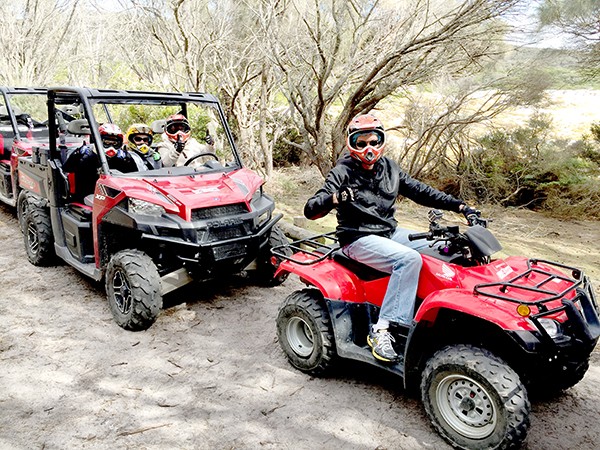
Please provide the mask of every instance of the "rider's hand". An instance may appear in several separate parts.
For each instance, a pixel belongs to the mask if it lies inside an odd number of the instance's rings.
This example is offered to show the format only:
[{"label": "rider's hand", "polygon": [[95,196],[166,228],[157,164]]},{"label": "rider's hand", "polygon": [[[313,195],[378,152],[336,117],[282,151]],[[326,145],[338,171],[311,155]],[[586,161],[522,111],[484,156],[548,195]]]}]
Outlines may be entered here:
[{"label": "rider's hand", "polygon": [[184,148],[185,144],[181,139],[181,136],[178,135],[177,140],[174,144],[175,149],[178,154],[182,152]]},{"label": "rider's hand", "polygon": [[355,200],[355,196],[354,191],[351,187],[347,186],[342,186],[336,193],[336,195],[338,203],[349,203],[354,201]]},{"label": "rider's hand", "polygon": [[461,212],[470,224],[473,220],[473,219],[478,217],[482,214],[481,213],[480,211],[469,206],[465,204],[463,208],[462,208],[460,212]]},{"label": "rider's hand", "polygon": [[205,139],[206,144],[210,146],[213,146],[214,144],[214,140],[211,135],[210,136],[207,132]]}]

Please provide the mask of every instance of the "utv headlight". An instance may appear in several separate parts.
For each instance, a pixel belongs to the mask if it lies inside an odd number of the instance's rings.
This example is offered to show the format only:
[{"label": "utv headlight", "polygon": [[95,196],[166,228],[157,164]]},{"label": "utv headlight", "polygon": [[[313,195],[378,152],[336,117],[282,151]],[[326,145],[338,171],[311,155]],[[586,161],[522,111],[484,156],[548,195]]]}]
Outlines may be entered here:
[{"label": "utv headlight", "polygon": [[129,198],[128,209],[130,213],[158,217],[165,213],[165,210],[162,206],[142,200],[137,199]]},{"label": "utv headlight", "polygon": [[543,327],[550,337],[550,338],[554,338],[558,336],[561,332],[560,328],[559,323],[554,320],[542,318],[543,319],[539,319],[539,324]]}]

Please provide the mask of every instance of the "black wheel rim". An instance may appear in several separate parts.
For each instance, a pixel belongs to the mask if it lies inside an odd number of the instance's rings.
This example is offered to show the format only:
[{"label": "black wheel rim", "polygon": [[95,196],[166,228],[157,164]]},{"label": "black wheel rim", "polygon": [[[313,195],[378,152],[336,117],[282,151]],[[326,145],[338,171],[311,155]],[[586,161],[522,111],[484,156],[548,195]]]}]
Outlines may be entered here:
[{"label": "black wheel rim", "polygon": [[27,241],[30,254],[35,255],[39,252],[39,241],[38,236],[37,229],[33,223],[29,223],[27,227]]},{"label": "black wheel rim", "polygon": [[128,283],[127,279],[125,275],[121,270],[118,270],[114,273],[112,282],[114,301],[119,311],[123,314],[127,314],[131,311],[132,299],[131,290]]}]

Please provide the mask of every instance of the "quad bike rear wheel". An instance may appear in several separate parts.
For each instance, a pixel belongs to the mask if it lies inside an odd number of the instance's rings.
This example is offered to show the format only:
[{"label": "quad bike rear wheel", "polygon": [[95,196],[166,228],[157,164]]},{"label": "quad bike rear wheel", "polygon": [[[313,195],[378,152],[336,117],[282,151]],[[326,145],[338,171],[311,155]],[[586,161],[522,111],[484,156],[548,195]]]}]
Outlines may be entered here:
[{"label": "quad bike rear wheel", "polygon": [[525,389],[516,373],[503,361],[486,350],[466,345],[457,345],[447,347],[437,352],[427,363],[422,377],[421,386],[422,400],[427,414],[436,430],[454,447],[464,449],[501,449],[517,447],[524,441],[529,425],[530,406]]},{"label": "quad bike rear wheel", "polygon": [[280,307],[277,318],[277,332],[280,345],[292,365],[301,371],[314,375],[320,375],[327,372],[333,367],[336,357],[335,340],[329,313],[320,292],[315,289],[304,289],[295,292],[288,296]]},{"label": "quad bike rear wheel", "polygon": [[51,265],[54,261],[55,256],[54,245],[54,240],[49,212],[46,208],[30,204],[25,215],[24,226],[24,243],[28,259],[33,265],[40,266],[46,266]]},{"label": "quad bike rear wheel", "polygon": [[[269,238],[268,243],[263,249],[257,260],[257,266],[256,275],[258,282],[263,285],[268,286],[277,286],[283,283],[288,278],[289,274],[287,273],[275,277],[274,275],[279,265],[279,260],[274,265],[272,257],[271,249],[277,246],[286,246],[289,242],[282,230],[276,225],[272,229]],[[292,255],[292,250],[288,247],[284,247],[281,251],[290,256]]]},{"label": "quad bike rear wheel", "polygon": [[118,325],[127,330],[138,331],[148,329],[155,321],[162,306],[161,286],[160,277],[156,266],[150,257],[140,250],[125,250],[115,254],[111,259],[107,268],[105,280],[108,302],[114,318]]}]

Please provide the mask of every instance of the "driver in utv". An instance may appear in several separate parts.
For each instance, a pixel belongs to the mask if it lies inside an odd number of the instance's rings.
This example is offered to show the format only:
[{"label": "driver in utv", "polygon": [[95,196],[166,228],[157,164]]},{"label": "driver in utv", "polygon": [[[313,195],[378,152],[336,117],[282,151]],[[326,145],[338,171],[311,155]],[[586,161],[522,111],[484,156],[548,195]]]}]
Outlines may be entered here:
[{"label": "driver in utv", "polygon": [[385,362],[396,362],[399,357],[393,346],[394,339],[388,330],[391,322],[408,328],[414,315],[414,307],[422,261],[417,249],[428,244],[421,241],[409,242],[408,235],[414,231],[397,227],[397,222],[394,217],[396,199],[400,196],[408,198],[423,206],[460,212],[467,217],[478,212],[460,200],[412,178],[393,161],[384,156],[385,134],[382,124],[374,115],[358,115],[348,124],[346,142],[349,153],[344,154],[328,174],[323,187],[306,202],[304,215],[309,219],[321,218],[336,207],[338,224],[336,234],[345,255],[354,260],[391,275],[377,322],[371,326],[367,341],[375,358]]},{"label": "driver in utv", "polygon": [[162,139],[157,148],[162,156],[162,162],[165,167],[176,166],[183,166],[188,160],[197,155],[204,153],[214,153],[213,140],[211,136],[207,133],[205,140],[206,144],[199,143],[195,138],[191,137],[191,127],[187,118],[182,114],[173,114],[167,120],[165,126],[165,130],[161,137]]}]

